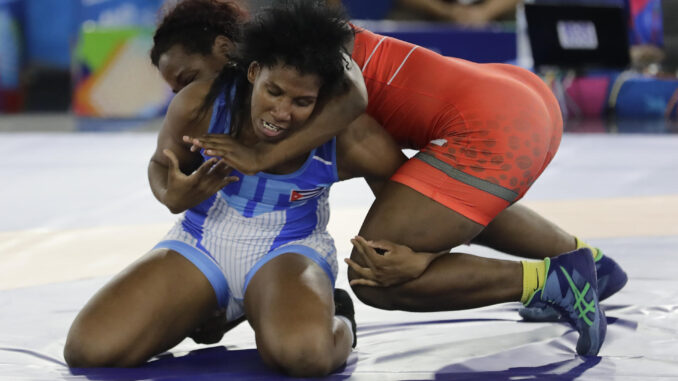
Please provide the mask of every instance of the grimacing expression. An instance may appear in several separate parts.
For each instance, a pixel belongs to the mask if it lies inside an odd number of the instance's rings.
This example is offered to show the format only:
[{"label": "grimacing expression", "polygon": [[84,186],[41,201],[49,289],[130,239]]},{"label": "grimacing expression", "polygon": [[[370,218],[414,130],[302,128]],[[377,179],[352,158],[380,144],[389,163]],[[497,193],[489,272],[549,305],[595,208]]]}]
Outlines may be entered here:
[{"label": "grimacing expression", "polygon": [[160,56],[158,62],[158,69],[164,79],[175,94],[192,82],[198,80],[208,80],[214,78],[221,70],[227,61],[226,56],[214,51],[208,55],[203,55],[199,53],[188,53],[184,47],[179,44],[175,44]]},{"label": "grimacing expression", "polygon": [[274,142],[283,139],[292,131],[305,123],[314,110],[322,83],[321,78],[315,74],[302,74],[294,68],[280,64],[270,67],[263,66],[253,61],[248,70],[248,79],[252,86],[251,109],[251,119],[255,136],[263,141]]}]

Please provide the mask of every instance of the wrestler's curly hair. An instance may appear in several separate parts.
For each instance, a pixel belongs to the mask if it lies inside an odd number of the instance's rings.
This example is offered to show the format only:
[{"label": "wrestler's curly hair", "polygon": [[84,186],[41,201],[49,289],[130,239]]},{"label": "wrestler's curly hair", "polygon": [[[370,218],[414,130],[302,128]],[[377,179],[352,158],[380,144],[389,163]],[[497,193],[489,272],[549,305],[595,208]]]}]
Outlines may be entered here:
[{"label": "wrestler's curly hair", "polygon": [[234,42],[239,42],[243,25],[249,16],[246,10],[233,1],[219,0],[182,0],[172,8],[166,9],[153,37],[153,46],[150,52],[151,62],[157,67],[161,55],[175,45],[179,44],[190,54],[198,53],[204,55],[211,54],[214,41],[217,36],[222,35]]},{"label": "wrestler's curly hair", "polygon": [[250,22],[244,26],[242,38],[235,51],[229,54],[229,62],[215,80],[201,107],[202,112],[209,110],[214,101],[223,90],[235,86],[235,94],[227,93],[231,110],[236,117],[232,119],[232,134],[238,134],[236,122],[248,103],[243,101],[248,93],[247,70],[250,64],[255,61],[266,67],[272,67],[278,64],[293,68],[303,74],[314,74],[319,76],[323,83],[319,96],[324,97],[341,89],[344,82],[344,71],[350,55],[345,46],[354,38],[353,28],[349,24],[344,9],[336,7],[328,7],[323,0],[282,0],[263,10]]},{"label": "wrestler's curly hair", "polygon": [[344,47],[353,37],[353,32],[341,8],[328,7],[323,0],[279,0],[274,6],[265,9],[246,25],[242,42],[231,60],[246,68],[251,62],[256,61],[263,66],[270,67],[280,63],[293,68],[304,74],[316,74],[321,77],[325,85],[332,87],[343,75],[345,62],[342,53],[348,53]]}]

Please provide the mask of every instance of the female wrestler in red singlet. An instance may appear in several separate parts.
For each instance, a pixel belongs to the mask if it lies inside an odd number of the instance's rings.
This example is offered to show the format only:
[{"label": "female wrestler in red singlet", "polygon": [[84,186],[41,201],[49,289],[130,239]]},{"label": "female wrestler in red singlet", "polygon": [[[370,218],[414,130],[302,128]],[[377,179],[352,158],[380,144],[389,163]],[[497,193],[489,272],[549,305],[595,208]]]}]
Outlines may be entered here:
[{"label": "female wrestler in red singlet", "polygon": [[[404,147],[421,150],[399,168],[376,198],[354,243],[349,274],[354,292],[363,302],[379,308],[415,311],[435,311],[463,309],[519,300],[529,307],[523,315],[536,318],[552,308],[570,311],[564,316],[580,334],[576,352],[588,355],[597,355],[606,333],[605,317],[598,307],[599,298],[609,296],[625,285],[627,276],[616,263],[596,250],[582,250],[541,262],[519,262],[490,259],[459,253],[444,255],[450,248],[472,241],[509,253],[534,258],[551,257],[578,249],[583,243],[532,211],[516,204],[552,160],[561,141],[563,122],[557,101],[543,81],[527,70],[504,64],[480,64],[443,56],[418,46],[357,28],[352,57],[361,69],[369,95],[367,111]],[[569,287],[558,277],[565,273],[597,272],[604,285],[594,293],[583,291],[582,296],[590,308],[583,312],[560,294]],[[580,278],[574,292],[579,293],[598,279],[595,275],[584,281]],[[536,294],[556,307],[536,301]],[[384,249],[384,255],[378,255],[375,249]]]},{"label": "female wrestler in red singlet", "polygon": [[[352,56],[362,72],[369,95],[367,113],[376,119],[403,147],[421,150],[397,171],[375,201],[360,231],[360,236],[370,240],[380,240],[381,247],[400,254],[387,256],[376,264],[358,250],[351,256],[349,275],[356,293],[364,302],[380,308],[425,311],[467,308],[513,300],[523,289],[520,263],[492,260],[459,254],[442,256],[435,254],[472,241],[523,257],[542,258],[574,250],[576,246],[575,238],[530,210],[514,203],[521,198],[553,158],[561,139],[562,119],[557,101],[543,81],[527,70],[504,64],[480,64],[443,56],[419,46],[357,28]],[[368,248],[366,241],[359,237],[353,242],[359,247]],[[409,254],[404,246],[394,246],[382,241],[396,242],[418,252]]]}]

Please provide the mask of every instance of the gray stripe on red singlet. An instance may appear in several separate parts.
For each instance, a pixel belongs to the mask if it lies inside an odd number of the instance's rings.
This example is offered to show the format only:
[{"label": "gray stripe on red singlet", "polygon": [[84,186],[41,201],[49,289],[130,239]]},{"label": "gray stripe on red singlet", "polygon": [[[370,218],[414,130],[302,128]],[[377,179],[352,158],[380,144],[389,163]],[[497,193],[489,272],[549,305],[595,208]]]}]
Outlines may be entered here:
[{"label": "gray stripe on red singlet", "polygon": [[500,198],[511,203],[515,201],[518,197],[517,193],[501,186],[485,180],[480,179],[459,170],[453,167],[449,164],[429,154],[423,152],[419,152],[414,157],[417,159],[422,161],[443,172],[454,179]]}]

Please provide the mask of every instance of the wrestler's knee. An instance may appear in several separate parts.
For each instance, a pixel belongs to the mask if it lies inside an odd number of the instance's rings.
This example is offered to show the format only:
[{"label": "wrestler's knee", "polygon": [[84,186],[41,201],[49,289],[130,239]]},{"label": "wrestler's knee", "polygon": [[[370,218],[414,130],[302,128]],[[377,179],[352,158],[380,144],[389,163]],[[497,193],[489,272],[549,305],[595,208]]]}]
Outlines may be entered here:
[{"label": "wrestler's knee", "polygon": [[128,360],[134,360],[127,357],[127,352],[123,350],[116,350],[113,344],[95,334],[84,333],[83,330],[78,330],[74,327],[69,334],[63,352],[64,358],[69,367],[79,368],[100,367],[119,367],[136,365],[144,360],[132,363]]},{"label": "wrestler's knee", "polygon": [[293,329],[266,329],[257,334],[257,347],[265,362],[270,366],[279,369],[289,375],[296,377],[323,377],[332,371],[332,361],[333,335],[325,324],[305,323]]},{"label": "wrestler's knee", "polygon": [[128,326],[124,325],[113,327],[101,324],[102,317],[83,310],[73,323],[68,333],[63,352],[64,358],[69,367],[85,368],[90,367],[127,367],[140,365],[149,359],[143,338],[139,338]]}]

